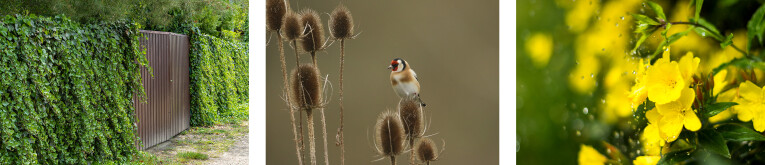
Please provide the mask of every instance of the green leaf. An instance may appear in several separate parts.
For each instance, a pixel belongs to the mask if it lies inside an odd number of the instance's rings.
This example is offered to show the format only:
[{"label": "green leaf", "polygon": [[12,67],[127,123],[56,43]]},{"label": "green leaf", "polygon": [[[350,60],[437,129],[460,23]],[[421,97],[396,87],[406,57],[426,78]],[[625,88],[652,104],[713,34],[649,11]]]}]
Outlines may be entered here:
[{"label": "green leaf", "polygon": [[715,26],[704,19],[703,18],[697,19],[696,18],[697,23],[703,27],[696,27],[697,29],[697,33],[699,33],[699,35],[704,36],[710,35],[711,36],[719,41],[721,41],[723,40],[723,36],[721,35],[719,31]]},{"label": "green leaf", "polygon": [[750,128],[743,126],[739,124],[724,124],[717,126],[716,129],[726,140],[739,141],[765,141],[765,136],[764,136],[758,132]]},{"label": "green leaf", "polygon": [[657,22],[651,18],[650,18],[647,16],[640,14],[632,14],[633,18],[635,18],[638,25],[639,24],[657,25],[659,25],[661,24]]},{"label": "green leaf", "polygon": [[765,4],[763,4],[753,15],[747,24],[747,31],[748,31],[747,35],[749,43],[747,47],[748,52],[751,48],[752,43],[756,36],[757,39],[758,38],[759,43],[762,44],[763,40],[763,33],[765,33],[765,21],[762,20],[765,19]]},{"label": "green leaf", "polygon": [[663,10],[661,6],[658,4],[654,2],[649,2],[651,1],[647,2],[649,6],[653,9],[657,16],[657,17],[661,19],[660,22],[663,20],[664,21],[666,21],[667,20]]},{"label": "green leaf", "polygon": [[698,132],[699,134],[698,138],[700,145],[704,148],[713,152],[721,155],[727,158],[730,158],[730,153],[726,144],[726,142],[722,135],[715,130],[713,129],[704,129]]},{"label": "green leaf", "polygon": [[703,0],[695,0],[695,7],[696,5],[695,15],[694,19],[697,20],[700,18],[700,12],[703,4]]},{"label": "green leaf", "polygon": [[668,37],[663,41],[659,44],[656,50],[651,56],[652,57],[651,59],[659,54],[665,50],[661,48],[669,45],[686,35],[692,30],[694,29],[690,28],[686,30],[678,33],[676,33]]},{"label": "green leaf", "polygon": [[650,34],[644,32],[643,34],[642,32],[640,37],[636,43],[633,49],[632,50],[633,52],[637,50],[643,42],[647,39]]},{"label": "green leaf", "polygon": [[730,34],[720,43],[722,49],[723,48],[724,48],[732,44],[733,35],[732,33]]},{"label": "green leaf", "polygon": [[672,151],[667,153],[663,155],[657,164],[658,165],[672,165],[679,164],[684,161],[690,158],[691,158],[692,153],[693,151],[689,149],[689,150]]},{"label": "green leaf", "polygon": [[711,117],[714,116],[723,111],[733,106],[738,105],[738,103],[734,102],[717,102],[717,103],[710,105],[709,104],[706,108],[706,112],[703,114],[707,117]]}]

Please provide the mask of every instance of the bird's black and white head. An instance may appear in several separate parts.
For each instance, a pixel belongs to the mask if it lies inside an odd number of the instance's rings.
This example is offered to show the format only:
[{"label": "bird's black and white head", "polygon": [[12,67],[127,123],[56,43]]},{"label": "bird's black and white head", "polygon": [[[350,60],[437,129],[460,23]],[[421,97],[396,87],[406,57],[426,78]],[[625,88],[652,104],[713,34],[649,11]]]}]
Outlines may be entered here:
[{"label": "bird's black and white head", "polygon": [[391,61],[391,65],[387,68],[390,69],[394,72],[400,72],[406,69],[407,65],[406,61],[400,58],[395,58],[395,59]]}]

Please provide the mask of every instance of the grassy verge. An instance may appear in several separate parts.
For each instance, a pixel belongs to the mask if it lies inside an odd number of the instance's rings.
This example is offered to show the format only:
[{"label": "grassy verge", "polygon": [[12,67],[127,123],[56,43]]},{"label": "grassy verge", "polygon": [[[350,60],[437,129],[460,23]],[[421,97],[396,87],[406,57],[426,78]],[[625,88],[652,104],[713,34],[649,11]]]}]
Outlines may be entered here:
[{"label": "grassy verge", "polygon": [[248,133],[248,123],[246,119],[241,121],[234,122],[208,127],[192,127],[166,142],[153,147],[145,151],[140,152],[137,158],[130,164],[146,164],[150,165],[157,164],[203,164],[209,159],[218,157],[225,152],[240,138],[244,136]]}]

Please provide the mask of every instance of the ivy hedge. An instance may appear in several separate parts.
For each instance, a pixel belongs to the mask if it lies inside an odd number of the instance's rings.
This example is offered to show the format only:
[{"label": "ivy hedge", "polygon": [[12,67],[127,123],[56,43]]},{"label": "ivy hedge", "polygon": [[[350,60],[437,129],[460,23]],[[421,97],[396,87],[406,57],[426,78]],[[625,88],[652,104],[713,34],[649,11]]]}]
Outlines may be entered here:
[{"label": "ivy hedge", "polygon": [[128,161],[137,153],[135,134],[133,96],[137,93],[143,96],[139,67],[146,66],[147,61],[139,47],[139,25],[126,21],[95,24],[80,24],[62,16],[51,17],[25,16],[4,16],[0,22],[0,164],[86,164],[94,162]]},{"label": "ivy hedge", "polygon": [[229,41],[225,40],[201,33],[198,29],[193,28],[190,37],[191,48],[190,53],[190,75],[191,109],[191,126],[208,126],[216,124],[236,121],[247,118],[248,112],[247,108],[248,98],[248,64],[247,43],[243,42]]}]

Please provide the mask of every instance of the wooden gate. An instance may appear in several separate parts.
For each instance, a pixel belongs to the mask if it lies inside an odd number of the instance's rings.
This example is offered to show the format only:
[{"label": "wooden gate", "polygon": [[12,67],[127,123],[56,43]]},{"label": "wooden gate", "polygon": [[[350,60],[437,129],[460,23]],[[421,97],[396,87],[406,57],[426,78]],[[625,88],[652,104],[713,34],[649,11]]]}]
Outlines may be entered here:
[{"label": "wooden gate", "polygon": [[137,136],[141,138],[137,145],[138,149],[143,150],[163,142],[173,137],[179,133],[189,128],[190,124],[190,104],[189,81],[189,37],[185,35],[166,32],[150,31],[141,30],[144,36],[139,43],[145,51],[149,64],[153,70],[152,72],[145,68],[141,68],[141,74],[146,95],[146,102],[144,102],[136,96],[134,100],[134,105],[136,108],[137,125],[138,129]]}]

